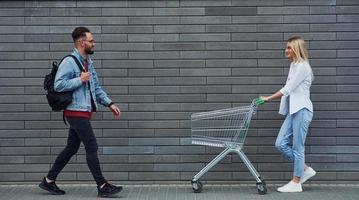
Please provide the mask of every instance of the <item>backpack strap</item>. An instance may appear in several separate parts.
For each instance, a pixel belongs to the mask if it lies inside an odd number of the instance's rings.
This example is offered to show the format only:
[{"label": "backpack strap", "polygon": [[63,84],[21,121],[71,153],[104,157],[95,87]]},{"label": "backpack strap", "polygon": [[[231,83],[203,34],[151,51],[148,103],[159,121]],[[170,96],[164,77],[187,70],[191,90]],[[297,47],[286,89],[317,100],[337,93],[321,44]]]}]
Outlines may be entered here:
[{"label": "backpack strap", "polygon": [[76,56],[69,54],[71,55],[67,55],[64,57],[63,58],[60,62],[59,65],[60,67],[60,65],[65,58],[68,57],[72,57],[76,63],[81,72],[84,72],[84,69],[83,69],[81,64],[79,60],[78,60]]},{"label": "backpack strap", "polygon": [[65,112],[63,110],[63,121],[66,126],[68,126],[67,122],[65,118]]}]

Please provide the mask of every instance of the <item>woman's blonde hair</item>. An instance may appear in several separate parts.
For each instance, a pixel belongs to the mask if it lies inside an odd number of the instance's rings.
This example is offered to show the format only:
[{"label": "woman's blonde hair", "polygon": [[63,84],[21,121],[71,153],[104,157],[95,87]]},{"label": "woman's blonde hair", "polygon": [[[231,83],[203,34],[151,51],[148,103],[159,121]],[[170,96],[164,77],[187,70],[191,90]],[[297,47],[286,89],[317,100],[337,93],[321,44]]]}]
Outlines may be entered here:
[{"label": "woman's blonde hair", "polygon": [[308,52],[306,46],[306,44],[303,38],[299,36],[292,36],[294,37],[289,38],[287,42],[288,42],[291,44],[293,52],[294,52],[295,56],[294,61],[299,62],[309,61],[308,60]]}]

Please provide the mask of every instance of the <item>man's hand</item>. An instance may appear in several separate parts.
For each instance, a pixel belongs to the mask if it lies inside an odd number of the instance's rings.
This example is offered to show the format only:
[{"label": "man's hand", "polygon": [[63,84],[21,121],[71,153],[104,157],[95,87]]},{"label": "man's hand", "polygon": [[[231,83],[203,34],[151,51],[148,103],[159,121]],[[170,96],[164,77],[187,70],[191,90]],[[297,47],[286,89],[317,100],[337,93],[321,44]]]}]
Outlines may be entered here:
[{"label": "man's hand", "polygon": [[114,104],[113,103],[110,107],[110,109],[113,113],[116,119],[119,119],[121,114],[121,112],[118,106]]},{"label": "man's hand", "polygon": [[81,76],[80,77],[82,82],[85,83],[89,81],[91,77],[90,73],[88,72],[81,72]]}]

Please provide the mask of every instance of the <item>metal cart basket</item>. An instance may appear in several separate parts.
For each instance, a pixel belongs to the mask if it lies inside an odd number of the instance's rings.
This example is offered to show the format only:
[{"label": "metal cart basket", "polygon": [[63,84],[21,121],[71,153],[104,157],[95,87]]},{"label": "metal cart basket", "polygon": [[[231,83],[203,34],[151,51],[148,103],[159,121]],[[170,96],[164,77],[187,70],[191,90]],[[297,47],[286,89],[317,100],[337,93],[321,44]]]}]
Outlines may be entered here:
[{"label": "metal cart basket", "polygon": [[197,174],[193,177],[191,182],[194,192],[199,193],[201,192],[203,186],[199,179],[207,172],[225,157],[228,153],[237,153],[256,180],[256,185],[259,194],[266,194],[267,191],[265,182],[261,178],[259,174],[244,153],[242,149],[248,130],[251,120],[252,115],[254,115],[257,107],[265,102],[259,98],[253,100],[251,104],[247,106],[205,112],[195,113],[191,115],[191,134],[192,144],[226,148]]}]

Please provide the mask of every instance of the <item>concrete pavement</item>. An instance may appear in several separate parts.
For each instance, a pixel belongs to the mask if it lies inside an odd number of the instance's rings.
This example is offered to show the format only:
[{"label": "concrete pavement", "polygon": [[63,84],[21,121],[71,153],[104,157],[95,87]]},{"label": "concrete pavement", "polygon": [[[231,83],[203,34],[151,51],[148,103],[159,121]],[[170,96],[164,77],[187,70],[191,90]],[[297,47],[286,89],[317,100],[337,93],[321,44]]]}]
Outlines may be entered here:
[{"label": "concrete pavement", "polygon": [[[269,200],[305,200],[328,200],[332,199],[339,200],[359,200],[359,184],[306,184],[303,186],[304,192],[300,193],[287,193],[285,194],[276,192],[276,188],[281,185],[277,184],[267,184],[268,192],[266,195],[258,195],[256,188],[253,184],[204,184],[202,193],[193,193],[191,184],[152,184],[124,185],[124,190],[117,196],[112,198],[117,199],[140,200],[234,200],[243,199],[260,200],[264,199]],[[0,185],[0,200],[77,200],[100,199],[96,197],[97,193],[95,185],[91,184],[65,184],[57,183],[61,189],[65,190],[67,194],[62,196],[57,196],[51,195],[39,188],[36,184],[16,185]]]}]

